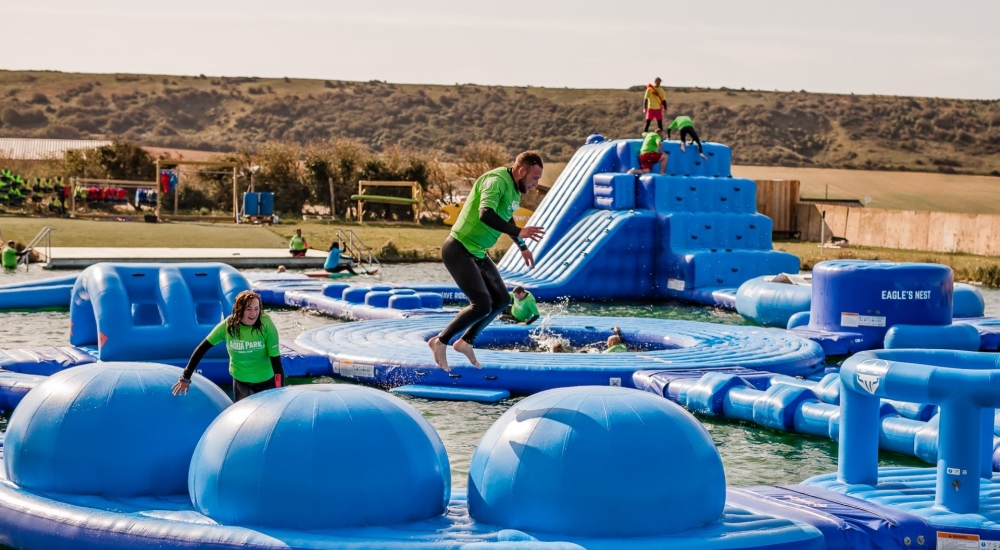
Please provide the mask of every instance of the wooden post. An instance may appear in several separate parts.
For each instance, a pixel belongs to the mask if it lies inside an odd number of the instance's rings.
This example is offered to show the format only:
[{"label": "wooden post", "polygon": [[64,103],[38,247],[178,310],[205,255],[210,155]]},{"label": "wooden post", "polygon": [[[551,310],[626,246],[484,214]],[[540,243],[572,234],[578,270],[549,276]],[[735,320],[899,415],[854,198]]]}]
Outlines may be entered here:
[{"label": "wooden post", "polygon": [[[357,202],[357,220],[359,224],[363,223],[363,200],[359,199]],[[358,194],[361,195],[363,194],[362,189],[362,183],[363,182],[359,181],[358,190]]]},{"label": "wooden post", "polygon": [[329,186],[330,196],[331,216],[332,220],[336,221],[335,202],[334,186],[332,177],[328,177],[328,182]]},{"label": "wooden post", "polygon": [[155,187],[157,191],[156,196],[157,198],[155,210],[155,215],[158,221],[160,221],[162,188],[160,184],[161,170],[159,158],[156,162],[156,169],[154,181],[155,181]]},{"label": "wooden post", "polygon": [[70,177],[70,187],[69,185],[70,192],[69,201],[70,199],[70,218],[75,218],[75,207],[76,183],[77,177]]}]

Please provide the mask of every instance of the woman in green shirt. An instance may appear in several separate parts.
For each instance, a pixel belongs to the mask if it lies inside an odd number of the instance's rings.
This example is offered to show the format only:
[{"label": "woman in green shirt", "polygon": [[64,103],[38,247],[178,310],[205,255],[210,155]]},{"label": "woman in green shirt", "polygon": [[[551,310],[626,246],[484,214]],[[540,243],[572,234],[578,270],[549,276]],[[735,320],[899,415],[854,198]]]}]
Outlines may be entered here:
[{"label": "woman in green shirt", "polygon": [[233,388],[236,401],[262,391],[282,386],[283,372],[276,328],[268,315],[261,311],[260,297],[252,291],[243,291],[235,299],[232,314],[218,324],[193,352],[182,375],[172,388],[174,396],[186,394],[191,384],[191,377],[200,361],[210,348],[224,340],[230,357],[229,371],[233,378]]}]

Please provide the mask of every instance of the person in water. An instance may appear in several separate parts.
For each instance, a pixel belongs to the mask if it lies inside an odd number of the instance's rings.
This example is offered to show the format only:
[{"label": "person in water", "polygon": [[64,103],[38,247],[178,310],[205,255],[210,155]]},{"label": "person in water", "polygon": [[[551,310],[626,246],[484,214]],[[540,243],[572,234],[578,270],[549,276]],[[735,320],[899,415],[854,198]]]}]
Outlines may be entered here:
[{"label": "person in water", "polygon": [[522,325],[529,325],[539,318],[539,313],[534,296],[522,286],[517,285],[509,295],[511,300],[510,305],[504,310],[504,315],[509,317],[514,321]]},{"label": "person in water", "polygon": [[279,348],[278,332],[269,316],[261,311],[261,302],[258,294],[248,290],[240,293],[235,299],[232,314],[218,324],[193,352],[183,373],[172,389],[174,395],[182,395],[187,393],[191,383],[191,377],[199,363],[210,348],[224,340],[230,357],[229,371],[233,378],[233,389],[236,401],[262,391],[282,387],[284,373]]},{"label": "person in water", "polygon": [[665,108],[665,91],[660,87],[661,79],[656,77],[653,84],[648,84],[644,95],[643,106],[643,110],[645,114],[645,123],[644,132],[648,132],[651,120],[656,120],[657,124],[659,130],[663,131],[663,116]]},{"label": "person in water", "polygon": [[289,240],[289,252],[294,257],[301,257],[305,256],[308,250],[308,244],[302,234],[301,229],[295,229],[295,235]]},{"label": "person in water", "polygon": [[627,172],[631,174],[646,174],[652,171],[653,166],[658,163],[660,175],[665,175],[665,170],[668,160],[668,154],[663,151],[662,142],[662,130],[659,129],[654,132],[649,132],[643,133],[643,142],[640,148],[639,161],[640,167],[637,169],[633,168]]},{"label": "person in water", "polygon": [[513,214],[519,209],[521,196],[537,186],[543,170],[543,163],[539,153],[527,151],[518,155],[512,166],[498,168],[485,173],[475,182],[451,232],[442,245],[443,263],[458,286],[469,300],[471,304],[460,311],[440,334],[430,339],[428,344],[432,351],[436,364],[445,370],[450,370],[447,360],[447,347],[453,338],[464,331],[461,337],[451,347],[465,356],[473,366],[482,368],[474,355],[474,342],[480,332],[506,308],[511,300],[498,269],[487,254],[487,249],[495,245],[501,233],[510,236],[518,246],[525,263],[530,268],[534,268],[534,258],[526,243],[526,239],[537,241],[544,235],[544,228],[535,226],[519,228],[513,221]]},{"label": "person in water", "polygon": [[324,266],[325,271],[329,273],[336,273],[346,271],[353,275],[358,275],[353,269],[353,260],[349,255],[345,256],[341,250],[338,242],[332,242],[330,250]]},{"label": "person in water", "polygon": [[607,349],[602,353],[614,353],[627,352],[628,350],[624,344],[622,339],[619,335],[615,334],[610,336],[607,341]]},{"label": "person in water", "polygon": [[677,116],[667,128],[667,135],[669,140],[672,129],[679,129],[680,148],[682,152],[686,152],[686,141],[689,136],[692,140],[692,142],[697,144],[700,157],[705,160],[708,158],[704,155],[702,144],[699,137],[694,128],[693,121],[687,116]]}]

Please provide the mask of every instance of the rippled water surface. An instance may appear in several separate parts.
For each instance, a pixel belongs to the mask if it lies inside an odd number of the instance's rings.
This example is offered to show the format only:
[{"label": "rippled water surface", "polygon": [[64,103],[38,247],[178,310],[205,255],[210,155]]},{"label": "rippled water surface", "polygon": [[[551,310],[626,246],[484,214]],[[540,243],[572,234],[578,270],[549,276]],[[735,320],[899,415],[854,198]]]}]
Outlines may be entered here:
[{"label": "rippled water surface", "polygon": [[[749,425],[701,418],[720,450],[729,485],[781,484],[798,482],[813,475],[834,471],[836,466],[837,445],[830,440],[772,431]],[[451,462],[453,486],[466,487],[469,465],[477,444],[490,425],[518,400],[514,399],[495,404],[437,401],[403,397],[433,425],[443,440]],[[693,320],[729,324],[744,324],[743,318],[733,312],[673,303],[616,302],[539,304],[542,314],[622,316]],[[68,345],[69,315],[65,312],[41,313],[0,313],[0,347],[5,348]],[[386,265],[378,280],[386,282],[450,282],[448,274],[439,263]],[[313,313],[282,309],[269,312],[283,338],[292,338],[303,331],[339,321]],[[74,274],[70,271],[48,272],[37,268],[28,273],[0,275],[0,284]],[[1000,316],[1000,290],[981,288],[986,300],[986,315]],[[882,464],[924,465],[917,460],[899,455],[883,454]],[[300,383],[339,383],[326,377],[296,381]],[[0,420],[0,429],[6,425]]]}]

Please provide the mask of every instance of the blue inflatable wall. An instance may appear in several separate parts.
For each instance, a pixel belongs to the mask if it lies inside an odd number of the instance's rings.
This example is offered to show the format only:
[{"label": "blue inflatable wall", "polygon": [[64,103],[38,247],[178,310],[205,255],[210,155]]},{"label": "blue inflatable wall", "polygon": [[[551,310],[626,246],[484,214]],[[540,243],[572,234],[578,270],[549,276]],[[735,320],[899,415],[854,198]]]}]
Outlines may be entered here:
[{"label": "blue inflatable wall", "polygon": [[[248,281],[235,269],[225,264],[213,263],[166,265],[101,263],[87,268],[79,277],[74,287],[70,312],[71,328],[70,342],[77,346],[98,346],[100,360],[161,360],[188,356],[215,325],[231,312],[234,299],[242,291],[251,289]],[[215,346],[206,357],[227,357],[225,346]]]},{"label": "blue inflatable wall", "polygon": [[537,266],[529,271],[515,246],[510,249],[499,264],[508,285],[523,284],[540,299],[551,300],[567,295],[577,299],[672,298],[734,307],[735,288],[753,277],[781,272],[798,273],[799,259],[791,254],[771,250],[771,220],[756,212],[756,184],[751,180],[732,178],[730,171],[731,151],[726,145],[704,143],[706,161],[693,148],[681,153],[678,142],[664,142],[664,149],[670,154],[665,175],[649,174],[640,177],[625,173],[637,165],[639,140],[622,140],[587,144],[576,153],[527,223],[547,229],[543,240],[530,244]]}]

